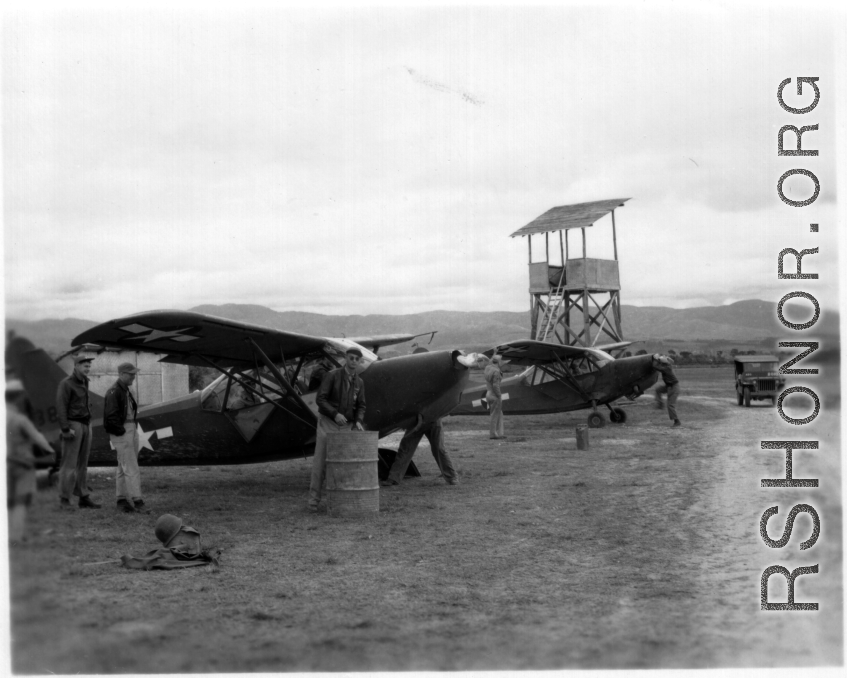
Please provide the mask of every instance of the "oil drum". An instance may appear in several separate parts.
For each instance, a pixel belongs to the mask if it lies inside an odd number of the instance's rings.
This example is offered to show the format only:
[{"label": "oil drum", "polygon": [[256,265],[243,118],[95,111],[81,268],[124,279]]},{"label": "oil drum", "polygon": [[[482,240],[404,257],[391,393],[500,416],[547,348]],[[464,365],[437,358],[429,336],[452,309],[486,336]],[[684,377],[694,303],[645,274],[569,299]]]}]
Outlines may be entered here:
[{"label": "oil drum", "polygon": [[340,517],[357,517],[373,515],[379,513],[378,446],[378,431],[327,431],[326,481],[327,499],[327,510],[330,515]]}]

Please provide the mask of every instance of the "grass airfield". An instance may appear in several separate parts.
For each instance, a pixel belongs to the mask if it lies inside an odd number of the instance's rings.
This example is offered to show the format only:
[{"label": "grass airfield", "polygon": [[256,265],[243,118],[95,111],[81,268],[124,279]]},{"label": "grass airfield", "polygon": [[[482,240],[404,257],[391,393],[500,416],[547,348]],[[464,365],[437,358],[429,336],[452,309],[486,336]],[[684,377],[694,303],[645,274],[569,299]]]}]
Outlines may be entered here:
[{"label": "grass airfield", "polygon": [[[731,369],[677,369],[683,387],[678,409],[685,427],[671,430],[666,413],[653,408],[652,391],[626,407],[628,422],[590,431],[590,450],[577,451],[574,430],[586,412],[506,418],[507,441],[488,440],[488,417],[446,418],[444,438],[461,478],[457,487],[441,480],[424,438],[414,458],[423,476],[380,491],[380,514],[362,521],[305,512],[311,460],[228,467],[141,468],[149,515],[127,515],[114,511],[114,469],[92,469],[91,485],[104,510],[60,512],[55,488],[40,492],[30,515],[31,541],[10,551],[12,668],[17,673],[131,673],[711,667],[765,667],[840,664],[842,660],[841,521],[838,410],[825,399],[822,420],[833,424],[818,453],[794,452],[795,477],[821,477],[820,491],[762,489],[759,478],[784,476],[784,454],[759,450],[759,440],[787,437],[774,408],[758,402],[751,408],[736,407]],[[201,532],[204,546],[223,549],[220,567],[148,572],[126,570],[111,561],[155,549],[154,523],[161,513],[174,513]],[[819,601],[817,613],[760,612],[759,581],[763,570],[774,563],[793,568],[818,563],[821,574],[797,579],[796,602]],[[779,504],[781,513],[770,520],[770,535],[778,539],[789,507],[802,501],[812,502],[822,519],[821,537],[811,551],[799,552],[798,545],[810,532],[811,520],[801,513],[788,546],[776,553],[759,538],[759,518],[766,508]],[[784,602],[785,584],[771,577],[771,599]]]}]

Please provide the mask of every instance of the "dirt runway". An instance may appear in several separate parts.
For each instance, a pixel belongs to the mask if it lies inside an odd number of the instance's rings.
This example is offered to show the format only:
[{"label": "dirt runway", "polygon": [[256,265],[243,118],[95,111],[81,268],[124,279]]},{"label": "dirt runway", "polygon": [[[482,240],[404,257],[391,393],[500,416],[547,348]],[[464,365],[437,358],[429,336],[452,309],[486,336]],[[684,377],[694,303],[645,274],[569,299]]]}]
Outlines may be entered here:
[{"label": "dirt runway", "polygon": [[[680,369],[682,429],[670,429],[667,414],[652,407],[651,392],[627,407],[628,423],[592,430],[590,450],[576,451],[574,428],[585,421],[585,413],[506,418],[507,441],[489,441],[485,417],[445,419],[446,442],[461,476],[458,487],[444,484],[425,443],[414,457],[424,477],[381,491],[381,511],[373,520],[346,520],[304,512],[310,460],[240,467],[142,468],[142,476],[151,516],[125,515],[114,512],[114,469],[95,471],[91,483],[105,510],[60,513],[55,489],[39,493],[31,518],[34,539],[10,554],[13,671],[25,673],[324,671],[793,666],[836,665],[842,662],[842,540],[838,417],[835,400],[826,401],[821,421],[829,424],[819,452],[794,452],[795,477],[820,477],[819,490],[761,489],[759,479],[785,476],[784,454],[759,450],[759,440],[787,437],[773,407],[736,407],[730,369]],[[201,532],[204,545],[224,549],[220,569],[140,572],[99,563],[156,547],[153,526],[159,513],[174,513]],[[819,612],[761,612],[758,586],[763,569],[776,563],[792,568],[819,563],[820,573],[797,579],[796,602],[819,601]],[[759,518],[770,505],[781,509],[769,522],[769,535],[778,539],[791,505],[813,503],[823,523],[817,545],[802,553],[797,545],[811,533],[811,519],[799,516],[787,548],[769,549],[759,536]],[[785,601],[784,578],[771,577],[771,599]]]}]

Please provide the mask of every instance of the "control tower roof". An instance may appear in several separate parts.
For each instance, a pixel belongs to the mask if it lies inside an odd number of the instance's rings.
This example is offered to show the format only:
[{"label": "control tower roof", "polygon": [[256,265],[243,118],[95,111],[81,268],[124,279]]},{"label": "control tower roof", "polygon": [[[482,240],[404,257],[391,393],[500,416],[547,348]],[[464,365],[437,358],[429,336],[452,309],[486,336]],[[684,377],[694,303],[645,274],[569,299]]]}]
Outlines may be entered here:
[{"label": "control tower roof", "polygon": [[561,206],[552,208],[525,226],[513,233],[510,237],[523,236],[546,232],[553,232],[569,229],[590,227],[598,220],[616,208],[624,205],[628,198],[597,201]]}]

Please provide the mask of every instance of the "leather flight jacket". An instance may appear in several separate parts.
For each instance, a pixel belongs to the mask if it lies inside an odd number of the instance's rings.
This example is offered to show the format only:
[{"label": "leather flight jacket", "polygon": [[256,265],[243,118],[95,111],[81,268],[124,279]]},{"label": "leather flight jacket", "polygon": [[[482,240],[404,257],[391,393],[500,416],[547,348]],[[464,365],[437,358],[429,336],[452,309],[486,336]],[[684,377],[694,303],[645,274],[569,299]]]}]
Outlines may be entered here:
[{"label": "leather flight jacket", "polygon": [[57,414],[62,432],[70,431],[69,421],[76,421],[87,426],[91,420],[89,399],[88,378],[80,375],[76,371],[61,381],[57,389],[56,404]]},{"label": "leather flight jacket", "polygon": [[352,387],[343,367],[328,373],[324,376],[316,397],[316,402],[321,413],[333,420],[337,413],[341,413],[351,425],[355,422],[363,423],[366,409],[364,386],[363,380],[356,374],[352,380]]},{"label": "leather flight jacket", "polygon": [[121,436],[126,433],[125,424],[128,418],[128,408],[132,407],[132,421],[134,426],[137,422],[137,404],[130,390],[119,378],[106,393],[104,408],[104,429],[112,435]]}]

